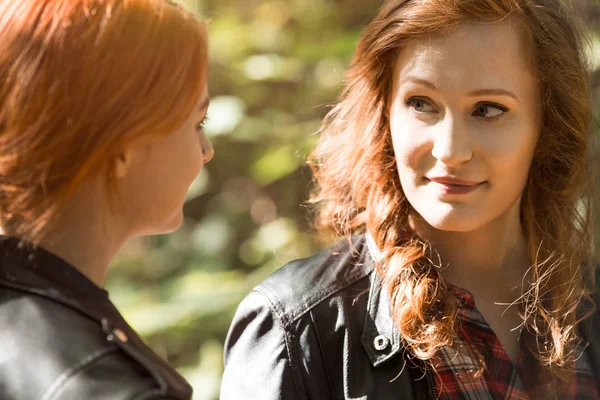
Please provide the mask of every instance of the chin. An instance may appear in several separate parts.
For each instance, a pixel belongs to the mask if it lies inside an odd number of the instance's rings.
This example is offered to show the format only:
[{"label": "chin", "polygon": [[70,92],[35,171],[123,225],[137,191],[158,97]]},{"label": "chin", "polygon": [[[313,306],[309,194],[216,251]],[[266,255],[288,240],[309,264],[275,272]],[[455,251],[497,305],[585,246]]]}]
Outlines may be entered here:
[{"label": "chin", "polygon": [[183,219],[183,214],[181,210],[177,214],[169,219],[167,219],[160,224],[154,224],[149,227],[143,234],[145,236],[166,234],[171,233],[178,229],[182,225]]},{"label": "chin", "polygon": [[171,233],[176,230],[182,225],[183,221],[183,211],[179,210],[177,214],[167,223],[162,233],[167,234],[167,233]]},{"label": "chin", "polygon": [[441,231],[452,232],[468,232],[476,230],[480,225],[475,223],[471,223],[468,221],[456,221],[451,219],[440,221],[435,219],[433,220],[426,220],[427,224],[436,229]]},{"label": "chin", "polygon": [[473,210],[462,210],[449,207],[431,206],[426,209],[416,210],[426,224],[437,230],[452,232],[468,232],[476,230],[485,224],[484,218],[480,215],[474,215]]}]

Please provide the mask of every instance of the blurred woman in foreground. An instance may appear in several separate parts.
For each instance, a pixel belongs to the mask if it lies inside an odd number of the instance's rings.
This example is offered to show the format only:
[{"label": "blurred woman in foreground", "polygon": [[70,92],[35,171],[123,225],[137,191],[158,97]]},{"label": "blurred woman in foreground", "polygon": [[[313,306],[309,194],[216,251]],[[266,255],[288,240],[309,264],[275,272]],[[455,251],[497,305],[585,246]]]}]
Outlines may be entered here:
[{"label": "blurred woman in foreground", "polygon": [[326,118],[313,159],[316,182],[317,225],[348,239],[312,257],[290,263],[263,282],[240,305],[226,342],[222,399],[598,399],[600,379],[600,322],[595,307],[599,299],[594,293],[597,222],[592,188],[590,83],[581,30],[565,1],[553,0],[388,0],[360,38],[340,102]]},{"label": "blurred woman in foreground", "polygon": [[122,318],[102,288],[110,261],[129,237],[170,232],[182,223],[182,206],[189,186],[214,153],[202,131],[208,105],[206,27],[191,15],[167,0],[0,0],[0,225],[4,235],[0,239],[0,399],[190,399],[191,387],[177,372],[148,348]]}]

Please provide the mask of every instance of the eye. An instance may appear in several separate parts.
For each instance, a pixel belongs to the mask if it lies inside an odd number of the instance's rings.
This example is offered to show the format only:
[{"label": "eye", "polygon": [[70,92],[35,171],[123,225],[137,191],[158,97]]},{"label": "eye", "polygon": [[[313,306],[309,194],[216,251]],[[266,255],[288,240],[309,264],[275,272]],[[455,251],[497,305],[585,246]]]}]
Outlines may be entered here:
[{"label": "eye", "polygon": [[406,101],[406,106],[410,108],[419,113],[433,113],[437,112],[434,106],[428,101],[420,97],[412,97]]},{"label": "eye", "polygon": [[500,105],[491,103],[482,103],[477,105],[472,115],[481,118],[489,120],[494,120],[498,118],[504,114],[509,111],[509,109]]},{"label": "eye", "polygon": [[407,107],[408,107],[419,113],[437,113],[435,107],[428,101],[422,98],[416,97],[412,97],[405,101]]},{"label": "eye", "polygon": [[210,119],[208,114],[206,114],[202,121],[196,126],[197,131],[202,131],[205,129],[206,125],[209,120]]}]

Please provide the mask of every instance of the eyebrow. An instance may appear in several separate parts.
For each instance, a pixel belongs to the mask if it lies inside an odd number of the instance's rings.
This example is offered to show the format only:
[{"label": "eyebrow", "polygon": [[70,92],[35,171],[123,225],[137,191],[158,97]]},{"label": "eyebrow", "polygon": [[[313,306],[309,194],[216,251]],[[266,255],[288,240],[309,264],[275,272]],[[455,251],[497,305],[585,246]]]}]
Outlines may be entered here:
[{"label": "eyebrow", "polygon": [[503,96],[507,96],[512,98],[516,100],[518,100],[517,95],[512,92],[508,90],[497,88],[499,89],[482,89],[473,91],[468,93],[469,98],[470,97],[475,97],[488,95]]},{"label": "eyebrow", "polygon": [[[507,96],[512,98],[518,100],[517,96],[512,92],[508,90],[497,88],[492,89],[480,89],[472,91],[467,94],[468,97],[476,97],[488,95],[501,96]],[[438,89],[434,84],[424,79],[409,75],[403,80],[407,81],[424,86],[432,90],[437,91]]]},{"label": "eyebrow", "polygon": [[438,90],[436,86],[432,83],[424,79],[419,78],[411,75],[410,75],[405,78],[405,81],[409,81],[415,83],[415,84],[419,84],[428,88],[436,91]]}]

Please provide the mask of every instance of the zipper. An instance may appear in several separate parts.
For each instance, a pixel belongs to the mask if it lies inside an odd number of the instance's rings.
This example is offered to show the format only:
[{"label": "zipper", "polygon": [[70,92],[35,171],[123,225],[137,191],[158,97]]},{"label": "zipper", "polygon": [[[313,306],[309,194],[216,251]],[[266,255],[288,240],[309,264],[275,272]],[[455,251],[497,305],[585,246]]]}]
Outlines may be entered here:
[{"label": "zipper", "polygon": [[426,364],[425,369],[426,367],[426,373],[428,380],[430,384],[431,391],[434,400],[437,400],[439,395],[437,389],[435,382],[435,378],[431,366]]}]

